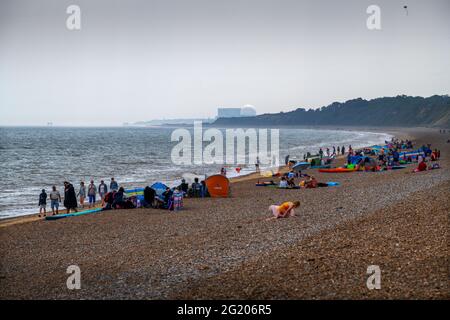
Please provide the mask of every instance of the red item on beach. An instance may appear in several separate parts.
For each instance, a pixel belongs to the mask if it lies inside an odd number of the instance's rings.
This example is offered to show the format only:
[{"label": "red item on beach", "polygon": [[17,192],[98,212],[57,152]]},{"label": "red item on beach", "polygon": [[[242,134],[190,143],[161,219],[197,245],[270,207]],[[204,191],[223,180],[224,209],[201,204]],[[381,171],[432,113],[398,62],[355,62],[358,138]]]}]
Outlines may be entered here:
[{"label": "red item on beach", "polygon": [[427,170],[427,166],[423,160],[422,162],[420,162],[417,168],[418,171],[425,171]]}]

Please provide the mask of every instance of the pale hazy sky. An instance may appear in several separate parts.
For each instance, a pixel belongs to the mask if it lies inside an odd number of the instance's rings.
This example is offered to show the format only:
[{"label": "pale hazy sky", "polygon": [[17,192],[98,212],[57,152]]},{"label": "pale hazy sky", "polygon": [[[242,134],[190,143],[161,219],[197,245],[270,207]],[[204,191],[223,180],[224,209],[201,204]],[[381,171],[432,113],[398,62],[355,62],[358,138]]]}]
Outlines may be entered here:
[{"label": "pale hazy sky", "polygon": [[[160,118],[215,116],[217,106],[237,107],[247,104],[255,105],[258,113],[286,111],[301,107],[317,107],[358,97],[369,98],[402,94],[425,96],[450,93],[450,0],[444,0],[372,0],[312,1],[290,0],[162,0],[158,1],[42,0],[0,0],[0,125],[43,125],[50,121],[57,125],[119,125],[123,123]],[[66,27],[66,8],[72,4],[81,6],[81,31],[69,31]],[[381,30],[371,31],[366,28],[367,8],[371,3],[381,7]],[[408,5],[408,15],[404,9],[403,5]]]}]

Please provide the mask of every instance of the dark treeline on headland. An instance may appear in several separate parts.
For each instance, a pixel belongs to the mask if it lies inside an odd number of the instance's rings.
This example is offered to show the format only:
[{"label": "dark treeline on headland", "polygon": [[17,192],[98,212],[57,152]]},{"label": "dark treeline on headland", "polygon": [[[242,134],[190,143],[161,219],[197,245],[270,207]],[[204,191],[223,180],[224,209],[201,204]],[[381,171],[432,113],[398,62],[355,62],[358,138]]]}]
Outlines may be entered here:
[{"label": "dark treeline on headland", "polygon": [[318,109],[314,109],[307,110],[300,108],[293,111],[270,114],[264,114],[253,117],[233,118],[220,118],[215,121],[213,125],[234,126],[268,126],[325,125],[363,126],[367,125],[374,126],[392,126],[405,127],[416,126],[439,127],[450,127],[450,97],[447,95],[440,96],[436,95],[426,98],[401,95],[402,96],[377,98],[372,100],[367,100],[360,98],[349,100],[343,103],[336,102]]}]

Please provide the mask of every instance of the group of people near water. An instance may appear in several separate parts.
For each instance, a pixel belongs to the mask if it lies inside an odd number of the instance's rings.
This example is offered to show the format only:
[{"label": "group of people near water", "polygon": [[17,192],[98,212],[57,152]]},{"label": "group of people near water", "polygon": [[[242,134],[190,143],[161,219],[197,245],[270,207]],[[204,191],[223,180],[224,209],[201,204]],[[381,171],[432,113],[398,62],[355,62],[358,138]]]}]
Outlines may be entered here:
[{"label": "group of people near water", "polygon": [[[325,148],[325,152],[321,146],[319,149],[316,155],[317,156],[321,159],[325,157],[333,157],[331,158],[341,155],[345,155],[346,150],[345,146],[339,147],[341,146],[332,146],[331,149],[329,147]],[[306,160],[315,156],[308,152],[303,155],[303,159]],[[289,161],[289,154],[285,159],[285,164],[287,165]],[[353,150],[351,145],[350,144],[347,150],[349,151],[347,152],[352,152],[352,149]]]},{"label": "group of people near water", "polygon": [[199,178],[195,178],[193,183],[190,186],[183,178],[180,185],[174,188],[168,188],[162,193],[160,197],[156,196],[156,191],[152,188],[148,186],[144,188],[144,199],[142,203],[133,196],[127,197],[124,187],[119,187],[118,183],[112,176],[109,186],[102,179],[97,187],[93,179],[86,187],[85,181],[81,181],[77,189],[68,181],[64,181],[64,197],[62,197],[56,186],[52,186],[52,190],[48,195],[45,189],[40,192],[38,205],[39,207],[39,217],[47,215],[47,200],[50,199],[50,205],[53,215],[59,214],[60,204],[62,201],[67,213],[78,212],[78,209],[84,209],[86,198],[88,202],[88,208],[93,208],[98,204],[97,200],[101,200],[101,206],[104,210],[133,208],[137,207],[158,208],[173,210],[180,210],[183,206],[183,198],[188,197],[203,198],[209,195],[205,180],[199,181]]},{"label": "group of people near water", "polygon": [[[86,197],[88,198],[88,207],[93,208],[96,204],[98,194],[101,201],[101,205],[105,206],[105,198],[108,192],[108,187],[102,179],[97,187],[92,179],[91,180],[89,185],[86,187],[85,183],[81,181],[77,192],[74,185],[67,181],[64,182],[64,199],[63,206],[67,209],[67,213],[73,212],[77,212],[79,208],[84,209]],[[49,197],[50,201],[50,206],[52,211],[52,215],[59,214],[59,206],[62,201],[61,194],[55,185],[52,186],[52,190],[48,196],[45,189],[43,189],[39,196],[39,217],[46,216],[47,200]],[[109,186],[109,190],[114,191],[119,191],[119,184],[112,177]],[[79,200],[78,203],[77,196]]]},{"label": "group of people near water", "polygon": [[153,208],[166,209],[176,211],[180,210],[183,206],[183,199],[187,197],[194,198],[203,198],[209,196],[208,190],[206,184],[204,180],[201,181],[196,177],[191,185],[189,186],[185,179],[181,179],[181,184],[173,188],[167,187],[163,193],[162,191],[161,197],[157,197],[156,190],[149,186],[144,187],[144,201],[139,205],[147,208]]}]

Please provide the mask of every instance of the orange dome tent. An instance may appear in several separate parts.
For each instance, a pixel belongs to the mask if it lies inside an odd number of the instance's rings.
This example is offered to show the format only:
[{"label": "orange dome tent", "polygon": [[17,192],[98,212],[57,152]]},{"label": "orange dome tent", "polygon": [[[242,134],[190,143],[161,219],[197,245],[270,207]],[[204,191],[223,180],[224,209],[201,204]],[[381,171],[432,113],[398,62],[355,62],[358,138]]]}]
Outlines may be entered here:
[{"label": "orange dome tent", "polygon": [[208,191],[211,197],[228,197],[229,193],[229,182],[228,178],[222,175],[216,174],[218,175],[213,175],[207,178],[205,181]]}]

